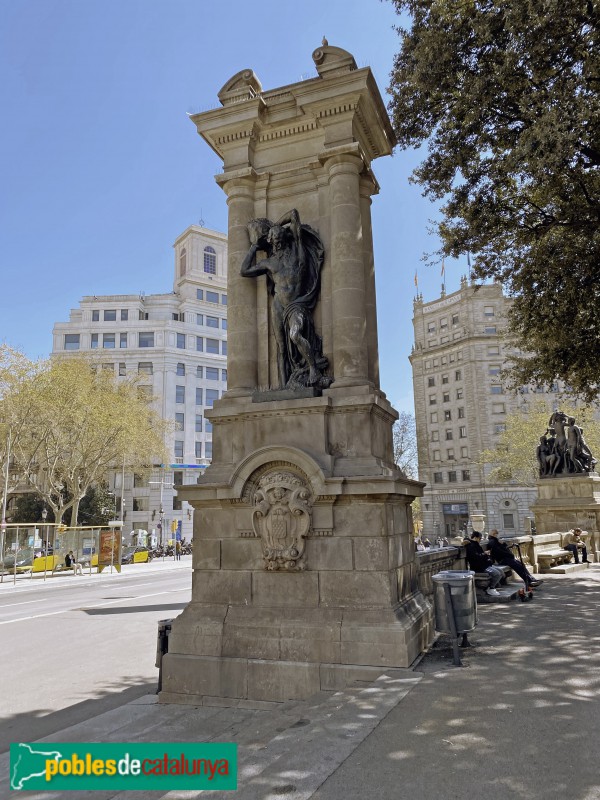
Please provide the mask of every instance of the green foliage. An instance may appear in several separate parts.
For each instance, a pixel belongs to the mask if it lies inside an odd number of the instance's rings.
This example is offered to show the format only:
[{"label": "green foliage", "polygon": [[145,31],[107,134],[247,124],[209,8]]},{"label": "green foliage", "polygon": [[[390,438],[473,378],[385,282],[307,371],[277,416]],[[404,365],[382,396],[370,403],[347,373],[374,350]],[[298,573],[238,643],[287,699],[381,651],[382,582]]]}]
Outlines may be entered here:
[{"label": "green foliage", "polygon": [[104,526],[111,520],[116,519],[115,495],[109,491],[108,487],[104,482],[96,486],[89,487],[86,493],[79,503],[78,516],[78,524],[82,526]]},{"label": "green foliage", "polygon": [[[540,439],[547,429],[551,413],[543,400],[506,416],[506,430],[500,434],[497,447],[493,450],[482,451],[479,460],[481,464],[490,464],[494,467],[489,474],[491,481],[509,482],[513,481],[522,485],[534,485],[538,476],[538,464],[536,456],[536,449]],[[560,408],[569,416],[575,417],[578,426],[584,430],[585,440],[594,455],[600,454],[600,422],[594,418],[594,410],[589,407],[575,407],[571,404],[561,403]]]},{"label": "green foliage", "polygon": [[[19,522],[28,523],[40,522],[43,520],[42,511],[46,507],[44,502],[39,495],[31,493],[18,495],[11,518],[11,522]],[[50,523],[54,521],[53,513],[49,510],[46,521]]]},{"label": "green foliage", "polygon": [[514,300],[509,321],[514,341],[526,355],[515,361],[514,383],[551,383],[557,376],[565,380],[573,392],[590,401],[596,397],[600,380],[600,325],[596,324],[600,273],[600,9],[595,0],[521,0],[515,3],[475,0],[455,4],[443,0],[391,0],[399,13],[409,13],[411,29],[398,28],[402,45],[392,70],[390,110],[401,149],[428,144],[428,153],[412,177],[433,201],[443,201],[443,218],[438,227],[445,255],[477,254],[474,270],[476,279],[498,278]]}]

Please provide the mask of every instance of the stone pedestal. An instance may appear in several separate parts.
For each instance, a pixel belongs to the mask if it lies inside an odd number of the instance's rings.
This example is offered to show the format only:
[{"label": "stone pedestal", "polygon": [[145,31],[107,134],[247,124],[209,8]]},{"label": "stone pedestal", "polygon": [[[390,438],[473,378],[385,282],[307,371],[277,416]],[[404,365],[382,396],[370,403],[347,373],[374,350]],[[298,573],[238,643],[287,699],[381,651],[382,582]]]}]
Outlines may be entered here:
[{"label": "stone pedestal", "polygon": [[[410,502],[422,493],[422,484],[406,479],[393,463],[392,426],[397,416],[379,386],[375,290],[369,197],[378,191],[370,160],[390,153],[395,139],[380,95],[369,69],[358,69],[351,54],[327,45],[313,53],[319,77],[265,93],[251,69],[238,73],[219,92],[222,108],[191,117],[201,135],[223,159],[224,171],[216,178],[229,198],[229,332],[228,391],[208,415],[213,426],[213,462],[196,486],[185,486],[178,494],[194,506],[193,600],[172,625],[168,654],[164,657],[162,702],[200,703],[208,696],[270,700],[305,697],[316,691],[341,687],[350,679],[374,677],[389,667],[408,667],[432,639],[431,608],[419,590]],[[322,238],[325,253],[319,299],[313,315],[332,382],[328,389],[279,390],[276,347],[264,278],[240,278],[240,267],[250,245],[246,224],[255,217],[276,220],[291,209]]]},{"label": "stone pedestal", "polygon": [[598,562],[600,555],[600,475],[593,474],[578,474],[539,479],[537,483],[538,498],[531,508],[535,516],[536,533],[532,539],[539,535],[559,532],[564,533],[576,527],[588,532],[587,542],[589,559]]}]

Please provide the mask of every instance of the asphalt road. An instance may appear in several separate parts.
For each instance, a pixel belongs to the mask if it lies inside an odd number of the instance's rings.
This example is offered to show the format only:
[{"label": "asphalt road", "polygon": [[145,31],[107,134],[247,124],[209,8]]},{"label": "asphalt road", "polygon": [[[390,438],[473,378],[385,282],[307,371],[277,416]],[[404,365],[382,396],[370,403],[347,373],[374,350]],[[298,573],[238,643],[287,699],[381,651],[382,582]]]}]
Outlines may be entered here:
[{"label": "asphalt road", "polygon": [[179,615],[191,597],[191,555],[178,562],[167,561],[127,566],[121,574],[117,572],[79,576],[65,575],[46,580],[21,578],[16,583],[0,584],[0,664],[0,753],[7,750],[11,742],[27,742],[50,734],[156,690],[158,671],[155,666],[158,620]]}]

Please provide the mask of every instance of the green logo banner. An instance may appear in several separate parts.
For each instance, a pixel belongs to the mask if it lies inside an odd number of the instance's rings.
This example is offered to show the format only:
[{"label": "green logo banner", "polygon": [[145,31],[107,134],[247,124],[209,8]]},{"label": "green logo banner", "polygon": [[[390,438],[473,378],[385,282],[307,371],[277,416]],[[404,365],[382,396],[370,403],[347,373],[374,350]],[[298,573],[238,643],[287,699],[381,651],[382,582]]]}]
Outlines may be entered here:
[{"label": "green logo banner", "polygon": [[235,790],[237,786],[237,745],[231,743],[13,743],[10,748],[10,790],[41,791],[75,790],[79,791],[98,790],[145,790],[168,791],[177,789],[194,790]]}]

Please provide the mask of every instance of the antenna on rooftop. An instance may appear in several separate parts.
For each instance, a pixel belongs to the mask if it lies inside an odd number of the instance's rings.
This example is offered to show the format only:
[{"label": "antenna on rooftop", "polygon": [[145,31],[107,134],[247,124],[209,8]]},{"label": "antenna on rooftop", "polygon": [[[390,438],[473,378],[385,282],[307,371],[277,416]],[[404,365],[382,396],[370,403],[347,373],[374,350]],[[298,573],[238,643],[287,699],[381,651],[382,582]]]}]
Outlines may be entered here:
[{"label": "antenna on rooftop", "polygon": [[200,211],[199,225],[202,227],[204,227],[204,220],[202,216],[202,208]]}]

